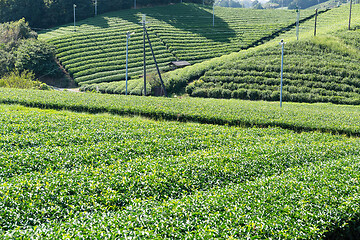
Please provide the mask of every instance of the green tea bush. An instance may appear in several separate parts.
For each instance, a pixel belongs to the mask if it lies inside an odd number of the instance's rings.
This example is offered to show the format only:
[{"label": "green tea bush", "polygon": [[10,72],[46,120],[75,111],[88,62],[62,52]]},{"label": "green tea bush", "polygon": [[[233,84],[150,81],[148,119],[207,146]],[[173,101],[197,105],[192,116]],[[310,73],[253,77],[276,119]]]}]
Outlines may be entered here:
[{"label": "green tea bush", "polygon": [[98,237],[119,239],[129,237],[150,239],[219,238],[242,238],[321,239],[329,236],[342,237],[341,230],[345,229],[354,234],[359,216],[359,191],[360,167],[358,153],[360,149],[359,139],[319,132],[297,132],[276,128],[245,128],[189,123],[181,123],[115,116],[107,114],[89,114],[27,108],[20,106],[0,105],[1,115],[0,190],[0,238],[38,238],[49,239]]},{"label": "green tea bush", "polygon": [[[142,75],[142,28],[138,23],[141,19],[141,14],[145,14],[150,22],[148,30],[154,51],[161,70],[168,71],[170,61],[183,60],[193,64],[234,52],[259,44],[258,40],[264,38],[271,39],[280,31],[294,24],[296,16],[294,11],[256,11],[252,9],[215,8],[216,22],[215,28],[211,25],[209,20],[212,16],[212,8],[201,5],[185,3],[159,7],[145,8],[138,10],[134,9],[107,14],[77,22],[77,32],[75,33],[71,24],[41,33],[40,37],[55,45],[57,49],[57,58],[80,86],[109,82],[124,81],[125,75],[125,65],[126,31],[136,32],[131,38],[129,46],[129,76],[135,79]],[[191,72],[177,76],[173,75],[176,79],[171,77],[167,79],[168,92],[183,93],[187,84],[196,79],[203,70],[192,68]],[[146,44],[146,52],[149,72],[155,70],[150,49]],[[302,20],[309,18],[314,11],[303,11]],[[269,19],[276,19],[276,24],[272,23]]]},{"label": "green tea bush", "polygon": [[[163,119],[179,121],[189,121],[213,124],[243,126],[260,126],[265,127],[274,126],[299,131],[312,130],[353,135],[359,135],[360,131],[357,122],[360,116],[358,106],[352,106],[328,104],[321,103],[317,104],[284,103],[280,110],[278,102],[274,102],[230,100],[186,98],[168,98],[108,95],[90,94],[80,94],[68,92],[58,92],[54,91],[48,92],[30,91],[32,90],[8,89],[2,88],[0,91],[0,102],[4,103],[19,104],[32,107],[58,109],[65,109],[75,111],[83,111],[93,113],[105,112],[123,115],[132,115],[148,117],[156,119]],[[348,104],[359,104],[359,99],[355,98]],[[272,97],[278,97],[280,92],[276,91],[272,93]],[[344,103],[345,99],[337,98],[340,102]],[[205,92],[207,97],[207,89],[199,91]],[[142,90],[141,86],[138,91]],[[289,95],[292,97],[297,95]]]},{"label": "green tea bush", "polygon": [[[284,66],[283,93],[283,101],[308,102],[308,103],[319,102],[330,102],[338,104],[355,104],[359,98],[359,86],[360,76],[357,70],[356,66],[360,64],[360,60],[354,49],[339,42],[340,46],[334,47],[335,42],[339,41],[335,38],[327,37],[321,37],[312,39],[286,43],[285,56],[286,61]],[[231,91],[230,95],[234,98],[272,101],[279,100],[276,91],[279,91],[279,69],[270,67],[274,64],[280,64],[279,54],[279,50],[274,47],[268,47],[242,53],[229,57],[235,59],[230,63],[221,58],[213,60],[204,66],[204,71],[198,74],[199,80],[195,79],[196,85],[190,85],[186,88],[186,92],[191,96],[196,96],[191,93],[198,88],[207,88],[212,85],[218,89],[222,89]],[[238,89],[246,89],[246,96],[239,94]],[[229,98],[227,93],[223,98]],[[215,95],[209,95],[209,97],[215,97]],[[198,67],[201,69],[201,63]],[[187,74],[184,70],[183,74]]]}]

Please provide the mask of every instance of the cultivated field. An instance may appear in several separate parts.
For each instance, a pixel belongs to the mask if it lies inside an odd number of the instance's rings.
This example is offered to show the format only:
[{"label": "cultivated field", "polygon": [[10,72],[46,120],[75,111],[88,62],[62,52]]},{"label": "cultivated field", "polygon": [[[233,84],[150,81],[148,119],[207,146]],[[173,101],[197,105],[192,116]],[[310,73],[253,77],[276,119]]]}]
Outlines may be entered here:
[{"label": "cultivated field", "polygon": [[[57,49],[57,56],[61,63],[79,85],[85,85],[104,82],[120,81],[125,79],[125,61],[126,31],[135,32],[131,39],[130,46],[129,72],[131,77],[139,77],[142,73],[142,28],[140,22],[143,14],[147,14],[148,30],[156,56],[162,70],[167,70],[167,66],[171,61],[184,60],[193,63],[199,62],[260,44],[264,41],[271,39],[273,35],[284,30],[296,22],[296,11],[286,11],[216,8],[215,15],[215,27],[212,26],[212,9],[201,5],[187,4],[176,4],[171,6],[119,11],[80,21],[76,32],[71,24],[43,33],[39,37],[55,45]],[[149,71],[154,70],[154,64],[149,47],[147,53]],[[300,18],[305,19],[315,12],[305,10]],[[133,91],[139,95],[142,91]],[[131,89],[138,87],[131,85]]]},{"label": "cultivated field", "polygon": [[[211,27],[211,9],[193,4],[177,4],[172,6],[115,12],[82,21],[75,34],[70,24],[39,35],[57,46],[58,58],[84,90],[124,94],[124,48],[126,31],[136,31],[131,40],[130,54],[134,57],[130,62],[130,93],[140,95],[143,90],[142,79],[136,77],[141,73],[141,28],[138,23],[143,12],[148,14],[150,36],[163,71],[169,61],[174,59],[191,60],[198,64],[164,74],[166,88],[172,94],[172,98],[130,96],[62,91],[43,91],[0,88],[0,239],[360,239],[360,128],[359,19],[360,5],[354,5],[353,29],[346,32],[348,5],[319,14],[318,37],[313,37],[313,23],[312,19],[302,22],[300,40],[295,41],[295,28],[283,29],[294,23],[295,11],[228,10],[216,8],[216,27]],[[278,98],[280,58],[279,41],[282,37],[286,41],[283,108],[279,108]],[[148,92],[158,85],[156,77],[149,76]],[[303,13],[302,18],[310,17],[311,11]],[[261,46],[237,52],[264,42]]]},{"label": "cultivated field", "polygon": [[[192,96],[201,97],[226,98],[236,98],[256,100],[279,100],[279,95],[281,52],[279,45],[280,39],[285,39],[286,43],[285,48],[284,75],[284,96],[286,101],[309,102],[327,102],[351,104],[357,104],[360,97],[358,89],[359,41],[360,33],[356,26],[360,20],[359,16],[360,10],[359,4],[353,7],[353,30],[347,32],[349,7],[345,5],[328,11],[319,15],[317,23],[317,37],[313,38],[314,30],[314,19],[300,23],[300,40],[296,41],[296,29],[294,28],[280,35],[273,40],[257,47],[216,58],[182,69],[166,73],[164,77],[168,92],[179,94],[187,93]],[[125,82],[115,82],[84,86],[83,90],[92,91],[96,90],[105,93],[125,94]],[[143,87],[142,78],[131,82],[137,89]],[[159,85],[159,82],[153,80],[149,85],[154,86]],[[141,94],[141,91],[133,91],[132,94]]]},{"label": "cultivated field", "polygon": [[[0,157],[1,175],[0,188],[1,203],[0,237],[5,238],[26,238],[61,239],[80,237],[154,239],[215,238],[274,238],[291,239],[295,238],[316,239],[332,236],[356,236],[354,231],[359,214],[359,192],[360,168],[358,155],[360,142],[358,138],[302,130],[318,129],[324,132],[334,132],[341,129],[351,135],[358,136],[359,108],[322,104],[315,105],[293,104],[281,110],[277,105],[264,102],[188,99],[168,99],[68,93],[64,92],[12,91],[1,89],[1,101],[47,108],[69,109],[92,112],[108,112],[157,118],[166,117],[186,109],[183,105],[188,106],[181,119],[215,122],[218,107],[228,111],[218,116],[226,125],[226,120],[242,118],[254,126],[280,126],[265,128],[248,128],[204,124],[149,120],[141,117],[132,118],[106,114],[94,114],[38,109],[15,105],[0,105],[1,147]],[[247,116],[241,114],[253,109]]]}]

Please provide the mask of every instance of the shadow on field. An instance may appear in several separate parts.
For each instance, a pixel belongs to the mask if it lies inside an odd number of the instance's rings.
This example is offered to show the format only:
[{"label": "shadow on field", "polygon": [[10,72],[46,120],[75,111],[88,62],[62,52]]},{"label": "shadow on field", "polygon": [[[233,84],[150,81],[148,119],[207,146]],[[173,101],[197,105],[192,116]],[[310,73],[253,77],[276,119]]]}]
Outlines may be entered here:
[{"label": "shadow on field", "polygon": [[101,15],[93,18],[90,18],[83,20],[80,22],[80,26],[83,25],[91,25],[97,27],[104,28],[108,28],[110,26],[108,22],[108,18],[107,20],[104,16]]},{"label": "shadow on field", "polygon": [[324,239],[329,240],[356,240],[360,239],[360,218],[349,223],[344,227],[336,229],[327,234]]},{"label": "shadow on field", "polygon": [[235,31],[229,27],[229,25],[222,19],[215,16],[215,27],[213,27],[213,21],[212,8],[208,6],[204,6],[196,4],[176,4],[172,5],[149,8],[144,8],[136,10],[127,10],[129,14],[125,15],[122,14],[121,18],[127,21],[140,25],[141,17],[142,14],[146,14],[148,17],[147,21],[149,21],[148,26],[155,29],[162,29],[163,32],[170,31],[179,31],[179,34],[184,34],[189,33],[198,35],[217,42],[230,42],[230,39],[235,37],[236,35]]}]

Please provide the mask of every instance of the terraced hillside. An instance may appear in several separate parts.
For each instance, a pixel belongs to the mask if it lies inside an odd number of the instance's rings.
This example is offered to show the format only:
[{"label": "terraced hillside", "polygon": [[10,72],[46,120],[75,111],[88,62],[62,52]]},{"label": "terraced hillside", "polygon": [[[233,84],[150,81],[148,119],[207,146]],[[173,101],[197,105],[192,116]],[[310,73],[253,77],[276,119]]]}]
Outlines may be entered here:
[{"label": "terraced hillside", "polygon": [[[325,44],[333,44],[332,38],[318,38],[307,41],[291,42],[286,45],[283,87],[283,100],[291,102],[317,102],[350,103],[360,104],[360,58],[347,52],[335,51]],[[244,55],[235,62],[226,62],[208,71],[201,77],[187,86],[186,92],[192,96],[197,97],[230,98],[238,98],[242,99],[275,101],[279,99],[279,74],[280,70],[279,57],[279,47],[270,47],[268,48]]]},{"label": "terraced hillside", "polygon": [[[284,96],[286,101],[315,102],[327,102],[353,104],[358,104],[360,99],[359,82],[360,31],[357,26],[360,22],[360,8],[357,4],[353,9],[354,15],[352,23],[354,28],[350,31],[347,30],[349,5],[331,10],[319,16],[318,21],[317,37],[313,37],[313,22],[306,22],[300,25],[300,41],[296,41],[294,29],[280,36],[287,42],[285,46],[284,75]],[[280,37],[260,47],[201,63],[186,69],[174,71],[166,76],[168,89],[171,92],[181,93],[185,89],[191,96],[223,98],[237,98],[257,100],[279,100],[281,51],[279,44]]]},{"label": "terraced hillside", "polygon": [[[130,31],[135,32],[130,42],[130,77],[135,77],[141,75],[142,61],[142,29],[139,23],[143,14],[147,15],[149,34],[159,63],[162,69],[166,71],[168,62],[176,60],[184,60],[194,63],[253,46],[261,42],[294,23],[296,19],[296,12],[290,11],[231,9],[215,8],[215,27],[212,26],[212,10],[201,5],[187,4],[177,4],[170,6],[121,11],[103,15],[85,20],[78,23],[77,32],[72,25],[63,26],[41,34],[40,38],[48,41],[56,46],[58,59],[79,85],[84,85],[103,82],[120,81],[125,79],[125,32]],[[147,51],[149,70],[154,69],[154,65],[148,48]],[[309,17],[314,11],[303,11],[302,18]]]},{"label": "terraced hillside", "polygon": [[[214,59],[182,69],[167,73],[165,77],[168,92],[182,94],[187,91],[191,96],[225,98],[237,98],[259,100],[278,100],[279,96],[281,51],[279,45],[280,39],[284,38],[287,43],[285,47],[285,92],[284,96],[287,101],[303,101],[307,102],[322,101],[328,102],[357,104],[360,97],[358,85],[359,39],[359,31],[356,26],[360,21],[360,8],[358,4],[353,7],[354,16],[352,21],[354,29],[347,32],[349,5],[344,5],[339,8],[332,9],[318,16],[317,29],[317,37],[313,39],[314,29],[314,21],[306,21],[300,24],[300,42],[296,41],[296,29],[292,29],[280,35],[271,41],[255,48]],[[125,93],[124,84],[120,82],[115,82],[83,87],[84,90],[97,90],[107,93]],[[137,86],[142,86],[141,79],[132,83]],[[151,83],[156,87],[156,80]]]}]

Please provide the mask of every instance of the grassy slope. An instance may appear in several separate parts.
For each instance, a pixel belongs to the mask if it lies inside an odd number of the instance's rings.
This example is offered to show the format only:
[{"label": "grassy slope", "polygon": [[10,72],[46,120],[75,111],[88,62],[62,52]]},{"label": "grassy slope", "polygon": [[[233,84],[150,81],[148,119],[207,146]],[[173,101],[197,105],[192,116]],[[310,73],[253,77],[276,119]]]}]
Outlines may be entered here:
[{"label": "grassy slope", "polygon": [[[125,71],[125,31],[134,31],[130,46],[130,77],[135,77],[141,75],[142,59],[142,30],[139,24],[142,14],[147,14],[148,28],[158,61],[163,69],[171,61],[176,59],[188,61],[192,63],[199,62],[256,45],[260,40],[270,38],[273,34],[294,23],[296,16],[295,11],[286,11],[216,8],[215,27],[212,27],[212,14],[210,9],[201,5],[185,4],[177,4],[170,6],[121,11],[102,15],[79,22],[77,32],[73,33],[73,26],[69,25],[60,27],[45,33],[40,34],[40,38],[48,41],[57,46],[58,57],[61,62],[79,84],[84,85],[99,82],[107,82],[123,80]],[[154,69],[149,50],[148,52],[149,70]],[[313,11],[305,11],[302,18],[308,17]]]},{"label": "grassy slope", "polygon": [[108,115],[92,115],[1,105],[0,164],[1,168],[0,195],[2,200],[0,204],[0,238],[39,238],[50,239],[87,237],[112,238],[123,238],[132,236],[138,239],[230,238],[263,238],[272,237],[286,239],[300,238],[319,239],[329,232],[333,232],[347,224],[358,219],[359,165],[357,154],[360,150],[359,139],[314,132],[297,134],[291,131],[274,128],[265,129],[253,128],[249,129],[188,123],[158,122],[136,118],[131,119]]}]

